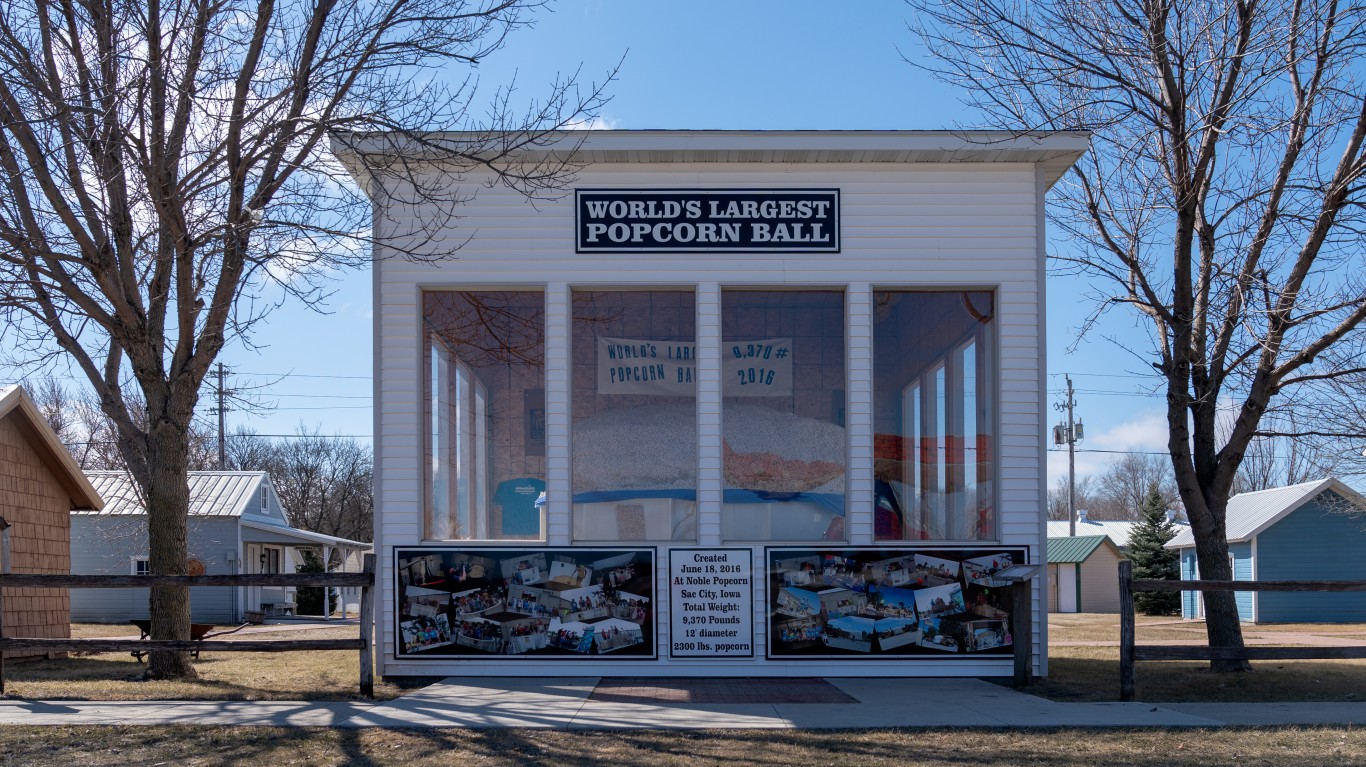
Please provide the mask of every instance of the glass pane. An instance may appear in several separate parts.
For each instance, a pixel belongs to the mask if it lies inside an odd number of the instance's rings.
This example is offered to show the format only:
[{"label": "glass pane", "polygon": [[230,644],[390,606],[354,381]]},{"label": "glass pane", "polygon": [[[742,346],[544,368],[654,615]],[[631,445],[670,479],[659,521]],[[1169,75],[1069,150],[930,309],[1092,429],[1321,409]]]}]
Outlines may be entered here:
[{"label": "glass pane", "polygon": [[695,297],[692,292],[673,290],[643,291],[584,291],[573,292],[572,343],[572,437],[575,540],[614,541],[674,540],[696,540],[697,433],[695,362]]},{"label": "glass pane", "polygon": [[875,536],[880,540],[989,540],[997,537],[992,457],[994,409],[990,351],[993,347],[994,299],[990,292],[877,291],[874,295],[874,378]]},{"label": "glass pane", "polygon": [[424,317],[426,366],[426,479],[427,537],[431,539],[542,539],[545,494],[544,419],[544,295],[539,292],[486,291],[476,292],[445,291],[424,293]]},{"label": "glass pane", "polygon": [[844,540],[846,438],[843,423],[845,404],[845,347],[844,294],[839,291],[785,291],[729,290],[722,294],[723,470],[722,536],[728,540],[765,541]]}]

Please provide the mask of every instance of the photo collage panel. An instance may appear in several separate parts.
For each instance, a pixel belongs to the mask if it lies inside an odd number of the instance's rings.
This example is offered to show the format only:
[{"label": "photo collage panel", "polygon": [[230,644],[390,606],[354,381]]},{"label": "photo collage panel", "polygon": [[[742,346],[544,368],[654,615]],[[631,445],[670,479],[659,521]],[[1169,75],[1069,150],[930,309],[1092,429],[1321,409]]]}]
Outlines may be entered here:
[{"label": "photo collage panel", "polygon": [[928,656],[948,654],[1010,654],[1012,643],[1009,612],[1014,586],[996,576],[1001,570],[1027,561],[1025,549],[995,547],[953,550],[823,549],[766,548],[770,598],[768,654],[770,658],[908,656]]},{"label": "photo collage panel", "polygon": [[395,550],[398,621],[398,657],[455,657],[597,656],[655,658],[653,590],[656,560],[654,549],[520,549],[467,547],[463,548],[400,548]]}]

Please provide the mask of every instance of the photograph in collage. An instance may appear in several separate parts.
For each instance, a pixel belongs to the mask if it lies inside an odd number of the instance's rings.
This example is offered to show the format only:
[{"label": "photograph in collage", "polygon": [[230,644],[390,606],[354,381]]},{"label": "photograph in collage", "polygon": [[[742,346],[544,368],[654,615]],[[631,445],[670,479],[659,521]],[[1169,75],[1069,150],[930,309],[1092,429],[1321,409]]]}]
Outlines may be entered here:
[{"label": "photograph in collage", "polygon": [[656,631],[653,604],[655,557],[654,549],[525,549],[465,547],[395,549],[398,657],[526,657],[531,656],[655,658]]},{"label": "photograph in collage", "polygon": [[769,606],[768,658],[896,657],[1011,654],[1010,609],[1013,585],[995,576],[1000,570],[1028,560],[1024,548],[994,548],[901,550],[848,548],[836,550],[770,546],[767,550]]}]

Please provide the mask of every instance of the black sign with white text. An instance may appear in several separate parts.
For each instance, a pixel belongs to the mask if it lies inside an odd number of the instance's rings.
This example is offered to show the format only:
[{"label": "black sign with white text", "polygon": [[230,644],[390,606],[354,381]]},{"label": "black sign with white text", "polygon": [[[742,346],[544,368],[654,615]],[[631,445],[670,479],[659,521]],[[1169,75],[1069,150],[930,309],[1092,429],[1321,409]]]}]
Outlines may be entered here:
[{"label": "black sign with white text", "polygon": [[580,189],[576,191],[576,252],[806,252],[835,253],[840,251],[839,214],[839,189],[744,189],[688,190]]}]

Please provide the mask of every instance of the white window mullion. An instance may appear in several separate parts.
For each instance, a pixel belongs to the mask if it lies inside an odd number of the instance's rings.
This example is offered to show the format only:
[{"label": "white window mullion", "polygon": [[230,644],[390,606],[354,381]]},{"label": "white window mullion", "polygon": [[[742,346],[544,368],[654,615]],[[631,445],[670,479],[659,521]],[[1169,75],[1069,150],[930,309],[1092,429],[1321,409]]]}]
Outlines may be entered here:
[{"label": "white window mullion", "polygon": [[698,545],[715,546],[721,543],[721,505],[723,496],[721,342],[721,293],[719,282],[698,284],[696,299],[697,408],[698,456],[698,500],[696,512],[698,516]]}]

